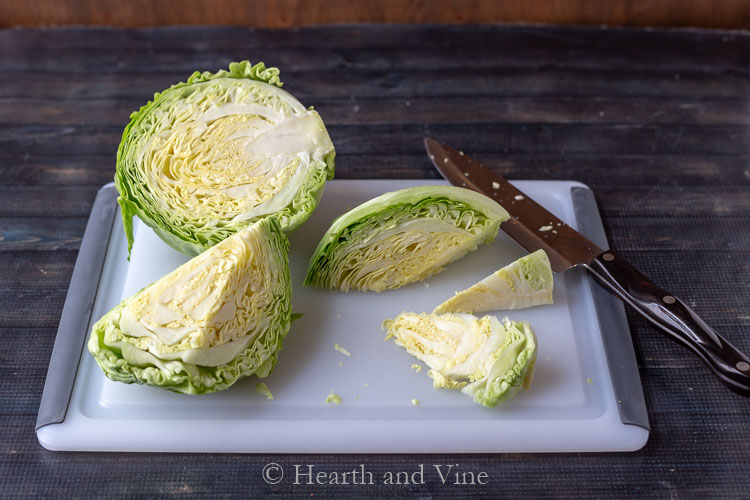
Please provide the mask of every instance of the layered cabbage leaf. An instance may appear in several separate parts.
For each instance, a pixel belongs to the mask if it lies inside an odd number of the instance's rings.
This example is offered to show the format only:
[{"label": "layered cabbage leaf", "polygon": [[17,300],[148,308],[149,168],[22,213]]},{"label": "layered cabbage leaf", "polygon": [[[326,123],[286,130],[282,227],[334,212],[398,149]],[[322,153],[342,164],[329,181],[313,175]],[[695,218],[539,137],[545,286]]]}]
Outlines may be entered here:
[{"label": "layered cabbage leaf", "polygon": [[133,114],[125,130],[118,150],[115,180],[129,249],[133,242],[133,216],[137,216],[171,246],[185,254],[196,255],[265,216],[274,215],[285,232],[293,230],[308,218],[316,206],[326,181],[333,177],[335,150],[323,122],[316,111],[306,108],[292,95],[281,89],[278,69],[245,61],[230,64],[228,71],[195,73],[187,80],[154,95],[154,99]]},{"label": "layered cabbage leaf", "polygon": [[477,403],[487,406],[493,406],[512,397],[522,388],[528,388],[531,384],[537,352],[537,340],[528,322],[514,322],[505,317],[502,323],[493,316],[478,317],[468,314],[420,314],[405,312],[395,318],[384,321],[383,325],[387,332],[387,338],[393,338],[396,344],[405,348],[408,353],[422,361],[430,367],[428,374],[433,380],[434,388],[460,389]]},{"label": "layered cabbage leaf", "polygon": [[508,218],[507,212],[498,204],[486,196],[470,190],[452,186],[433,185],[409,188],[384,194],[366,202],[337,218],[322,238],[310,261],[305,284],[344,291],[354,290],[379,292],[422,280],[442,270],[445,266],[477,248],[479,244],[491,242],[496,236],[499,224]]},{"label": "layered cabbage leaf", "polygon": [[93,325],[88,347],[106,376],[115,381],[144,384],[166,388],[180,393],[201,394],[226,389],[239,379],[253,374],[265,378],[272,370],[291,322],[291,286],[287,255],[288,241],[274,217],[265,218],[219,243],[119,304]]},{"label": "layered cabbage leaf", "polygon": [[549,260],[544,250],[539,250],[521,258],[504,267],[465,290],[457,293],[452,297],[436,307],[433,312],[439,314],[451,312],[468,313],[473,313],[497,310],[512,310],[553,303],[553,276]]}]

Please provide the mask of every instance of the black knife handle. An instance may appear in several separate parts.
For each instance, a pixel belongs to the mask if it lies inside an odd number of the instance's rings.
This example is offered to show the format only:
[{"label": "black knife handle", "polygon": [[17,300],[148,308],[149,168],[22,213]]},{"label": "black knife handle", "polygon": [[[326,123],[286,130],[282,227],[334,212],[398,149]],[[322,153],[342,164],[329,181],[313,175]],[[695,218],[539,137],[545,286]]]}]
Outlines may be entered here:
[{"label": "black knife handle", "polygon": [[700,356],[722,382],[735,392],[750,398],[750,359],[721,337],[692,311],[684,302],[657,286],[613,251],[609,250],[594,259],[592,263],[586,266],[598,281],[632,307],[664,332],[688,347]]}]

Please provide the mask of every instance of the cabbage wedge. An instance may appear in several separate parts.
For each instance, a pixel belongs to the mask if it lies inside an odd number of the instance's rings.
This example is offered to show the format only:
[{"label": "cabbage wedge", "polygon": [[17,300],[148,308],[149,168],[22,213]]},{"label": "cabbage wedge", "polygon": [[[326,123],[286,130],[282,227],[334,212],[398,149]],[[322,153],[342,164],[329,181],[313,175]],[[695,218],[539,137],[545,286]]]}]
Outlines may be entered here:
[{"label": "cabbage wedge", "polygon": [[281,89],[278,69],[244,61],[230,64],[228,71],[195,73],[187,80],[154,95],[154,99],[132,114],[119,146],[115,179],[129,250],[133,242],[133,216],[137,216],[171,246],[188,255],[196,255],[265,216],[274,215],[285,232],[292,231],[306,220],[316,207],[326,181],[333,177],[335,151],[322,120],[316,111],[306,108],[289,93]]},{"label": "cabbage wedge", "polygon": [[305,285],[342,290],[379,291],[397,288],[412,282],[419,281],[442,270],[445,266],[477,248],[479,244],[491,242],[497,235],[499,224],[508,218],[507,212],[498,204],[486,196],[467,189],[451,186],[433,185],[405,189],[384,194],[366,202],[337,218],[322,238],[310,261]]},{"label": "cabbage wedge", "polygon": [[430,367],[428,374],[433,380],[434,388],[460,389],[477,403],[492,407],[514,396],[523,388],[530,388],[537,352],[537,340],[528,322],[513,322],[506,317],[501,324],[494,316],[477,317],[469,314],[427,314],[403,313],[394,319],[384,321],[383,325],[387,332],[387,338],[393,338],[396,344],[405,348],[408,353],[422,361]]},{"label": "cabbage wedge", "polygon": [[223,241],[119,304],[93,325],[88,348],[107,377],[120,382],[146,384],[189,394],[202,394],[226,389],[239,379],[253,374],[263,378],[271,373],[291,322],[290,311],[291,285],[287,257],[288,241],[275,218],[266,218]]},{"label": "cabbage wedge", "polygon": [[512,310],[553,303],[553,276],[549,260],[544,250],[538,250],[511,263],[467,289],[460,292],[436,307],[433,312],[437,314],[448,313],[472,313],[499,310]]}]

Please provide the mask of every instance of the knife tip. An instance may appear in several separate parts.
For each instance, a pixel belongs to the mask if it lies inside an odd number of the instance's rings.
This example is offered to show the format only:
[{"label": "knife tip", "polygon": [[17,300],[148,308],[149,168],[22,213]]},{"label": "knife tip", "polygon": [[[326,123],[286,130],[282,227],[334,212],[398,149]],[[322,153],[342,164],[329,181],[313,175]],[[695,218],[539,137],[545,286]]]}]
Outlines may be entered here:
[{"label": "knife tip", "polygon": [[440,143],[432,138],[427,136],[426,135],[423,139],[424,144],[425,148],[428,152],[435,149],[436,147],[440,145]]}]

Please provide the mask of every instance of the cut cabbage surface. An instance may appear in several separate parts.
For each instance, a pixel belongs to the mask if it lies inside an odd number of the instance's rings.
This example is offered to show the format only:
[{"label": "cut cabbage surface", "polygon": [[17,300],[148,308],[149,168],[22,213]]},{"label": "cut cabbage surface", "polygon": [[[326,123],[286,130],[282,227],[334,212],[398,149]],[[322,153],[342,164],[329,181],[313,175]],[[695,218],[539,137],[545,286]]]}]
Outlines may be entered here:
[{"label": "cut cabbage surface", "polygon": [[511,263],[467,289],[458,293],[435,308],[433,312],[439,314],[452,312],[471,313],[499,310],[512,310],[553,303],[553,276],[549,260],[544,250],[538,250]]},{"label": "cut cabbage surface", "polygon": [[289,93],[281,89],[278,69],[243,62],[230,64],[228,71],[195,73],[185,82],[177,84],[155,95],[153,100],[132,114],[118,150],[115,180],[129,249],[133,242],[132,216],[137,216],[171,246],[185,254],[196,255],[265,216],[274,215],[284,231],[289,232],[306,220],[316,207],[326,181],[333,177],[335,150],[318,112],[305,107]]},{"label": "cut cabbage surface", "polygon": [[188,394],[201,394],[226,389],[240,378],[254,374],[262,378],[271,373],[291,322],[290,311],[291,286],[287,255],[288,241],[276,220],[271,217],[260,221],[216,245],[119,304],[93,325],[88,347],[106,376],[115,381],[153,385]]},{"label": "cut cabbage surface", "polygon": [[434,388],[460,389],[477,403],[487,406],[493,406],[514,396],[519,390],[530,386],[537,354],[537,340],[528,322],[513,322],[506,317],[501,324],[494,316],[477,317],[469,314],[428,314],[402,313],[398,317],[384,321],[383,325],[387,332],[387,338],[393,338],[396,344],[405,348],[408,353],[422,361],[430,367],[428,374],[433,380]]},{"label": "cut cabbage surface", "polygon": [[499,224],[508,218],[507,212],[498,204],[486,196],[467,189],[451,186],[422,186],[386,193],[369,201],[338,217],[322,238],[310,262],[305,285],[342,290],[379,291],[398,288],[409,283],[422,280],[442,270],[445,266],[477,248],[479,244],[491,242],[497,235]]}]

